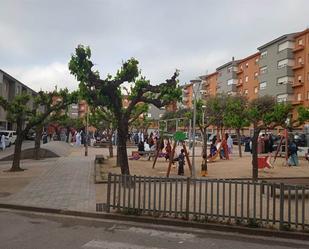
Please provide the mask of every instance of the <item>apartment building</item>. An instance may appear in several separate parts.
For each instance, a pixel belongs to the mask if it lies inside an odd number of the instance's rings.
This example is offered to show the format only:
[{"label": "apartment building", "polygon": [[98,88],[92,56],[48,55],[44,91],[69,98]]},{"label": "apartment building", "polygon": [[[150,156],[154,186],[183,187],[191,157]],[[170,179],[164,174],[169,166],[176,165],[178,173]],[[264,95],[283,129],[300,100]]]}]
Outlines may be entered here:
[{"label": "apartment building", "polygon": [[294,80],[294,74],[293,70],[294,62],[294,55],[293,51],[294,47],[294,34],[286,34],[263,45],[258,48],[260,52],[260,56],[259,65],[260,69],[259,82],[259,96],[267,95],[271,95],[277,98],[277,102],[287,101],[291,101],[293,96],[293,91],[292,84]]},{"label": "apartment building", "polygon": [[245,96],[249,99],[253,99],[257,97],[259,92],[259,81],[258,77],[259,73],[259,63],[260,53],[258,52],[243,59],[238,62],[237,78],[238,80],[237,85],[236,83],[237,94]]},{"label": "apartment building", "polygon": [[217,93],[226,93],[234,95],[237,93],[237,89],[236,85],[238,84],[238,76],[237,78],[238,65],[239,61],[238,60],[234,60],[234,56],[231,61],[217,68],[216,71],[218,72],[217,81]]},{"label": "apartment building", "polygon": [[294,55],[294,64],[293,68],[294,76],[294,81],[292,85],[293,90],[292,103],[295,107],[300,105],[309,106],[309,28],[304,31],[299,33],[294,36],[295,41],[293,42],[295,43],[293,51]]},{"label": "apartment building", "polygon": [[180,107],[183,108],[191,109],[193,107],[194,91],[194,87],[193,89],[194,84],[193,83],[189,83],[182,86],[182,103]]},{"label": "apartment building", "polygon": [[295,117],[297,107],[301,105],[309,107],[309,28],[301,32],[286,34],[266,43],[258,48],[258,52],[240,60],[233,60],[217,68],[215,72],[201,77],[203,86],[204,98],[219,93],[238,94],[247,96],[249,100],[256,98],[259,96],[270,95],[275,97],[278,102],[291,102],[294,108],[293,116]]},{"label": "apartment building", "polygon": [[[22,93],[24,93],[35,96],[37,93],[33,90],[10,75],[4,71],[0,69],[0,96],[9,101],[13,101],[14,97]],[[7,114],[1,106],[0,108],[0,129],[14,130],[15,129],[15,125],[10,122],[8,122],[7,118]],[[29,101],[28,105],[31,106],[33,105],[32,101]]]},{"label": "apartment building", "polygon": [[200,77],[202,81],[202,85],[201,90],[202,88],[201,94],[202,92],[202,98],[205,99],[206,99],[211,96],[215,96],[217,94],[217,90],[218,72],[216,72],[206,75]]}]

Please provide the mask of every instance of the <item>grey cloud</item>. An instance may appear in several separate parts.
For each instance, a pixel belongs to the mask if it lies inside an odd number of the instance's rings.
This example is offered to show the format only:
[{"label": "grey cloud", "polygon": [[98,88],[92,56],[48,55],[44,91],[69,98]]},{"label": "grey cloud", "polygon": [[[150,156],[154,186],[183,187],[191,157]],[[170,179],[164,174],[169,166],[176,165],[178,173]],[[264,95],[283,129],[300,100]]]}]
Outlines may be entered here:
[{"label": "grey cloud", "polygon": [[[90,45],[93,51],[93,59],[102,75],[115,72],[123,60],[134,57],[140,60],[144,74],[154,82],[161,82],[171,75],[176,68],[181,69],[181,81],[185,82],[207,71],[211,71],[234,56],[238,58],[244,57],[256,51],[256,47],[282,34],[301,30],[306,28],[309,23],[309,17],[307,13],[309,2],[304,0],[244,1],[205,1],[201,0],[185,1],[121,0],[100,1],[91,0],[87,1],[71,0],[64,1],[30,0],[1,0],[0,17],[0,68],[9,69],[19,74],[15,77],[27,75],[27,81],[32,81],[28,72],[37,72],[37,68],[44,68],[44,73],[50,65],[60,64],[66,65],[77,44],[81,43]],[[56,79],[60,81],[59,77],[50,78],[51,73],[46,73],[46,81]],[[70,88],[74,83],[71,77],[67,76],[62,80],[70,82]],[[51,66],[49,72],[58,73]]]}]

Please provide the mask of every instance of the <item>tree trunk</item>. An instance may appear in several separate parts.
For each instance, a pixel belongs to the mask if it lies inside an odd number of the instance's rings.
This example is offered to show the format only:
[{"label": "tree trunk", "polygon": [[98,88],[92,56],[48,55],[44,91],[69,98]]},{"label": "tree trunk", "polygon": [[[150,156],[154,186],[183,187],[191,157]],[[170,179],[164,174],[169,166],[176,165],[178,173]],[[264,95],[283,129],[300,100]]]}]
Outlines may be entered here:
[{"label": "tree trunk", "polygon": [[207,128],[204,128],[203,132],[201,129],[203,136],[203,147],[202,156],[203,160],[202,165],[202,172],[205,172],[206,173],[208,169],[207,168]]},{"label": "tree trunk", "polygon": [[113,132],[115,131],[111,130],[109,132],[109,155],[112,159],[113,155],[113,145],[112,140]]},{"label": "tree trunk", "polygon": [[237,138],[238,142],[239,156],[240,157],[242,157],[241,143],[240,134],[240,129],[236,129]]},{"label": "tree trunk", "polygon": [[16,131],[17,137],[15,142],[14,155],[11,169],[9,170],[13,172],[19,171],[23,171],[22,167],[21,169],[20,167],[20,163],[22,144],[24,134],[22,131],[22,122],[21,120],[17,120],[17,129]]},{"label": "tree trunk", "polygon": [[252,140],[252,177],[255,182],[258,178],[258,144],[258,137],[261,129],[254,127],[254,134]]},{"label": "tree trunk", "polygon": [[36,128],[35,145],[34,150],[34,154],[33,156],[35,160],[39,160],[40,158],[40,150],[41,140],[43,128],[43,126],[39,125]]},{"label": "tree trunk", "polygon": [[119,119],[117,131],[118,135],[118,141],[117,154],[118,164],[116,165],[120,166],[121,170],[121,174],[126,175],[130,175],[129,167],[128,162],[127,150],[126,145],[128,130],[128,121],[123,119]]}]

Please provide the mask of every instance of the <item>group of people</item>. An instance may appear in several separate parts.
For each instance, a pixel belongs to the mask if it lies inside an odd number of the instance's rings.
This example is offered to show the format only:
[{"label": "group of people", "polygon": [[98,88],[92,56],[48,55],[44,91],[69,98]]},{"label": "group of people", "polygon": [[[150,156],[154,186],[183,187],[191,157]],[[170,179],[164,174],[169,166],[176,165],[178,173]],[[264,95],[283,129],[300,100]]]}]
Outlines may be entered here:
[{"label": "group of people", "polygon": [[220,149],[219,153],[220,157],[220,159],[224,159],[227,160],[229,159],[229,155],[232,154],[233,146],[233,140],[231,136],[227,133],[226,133],[223,138],[222,140],[216,136],[215,135],[213,139],[210,148],[210,153],[208,157],[209,158],[213,157],[214,156],[218,153],[218,149]]}]

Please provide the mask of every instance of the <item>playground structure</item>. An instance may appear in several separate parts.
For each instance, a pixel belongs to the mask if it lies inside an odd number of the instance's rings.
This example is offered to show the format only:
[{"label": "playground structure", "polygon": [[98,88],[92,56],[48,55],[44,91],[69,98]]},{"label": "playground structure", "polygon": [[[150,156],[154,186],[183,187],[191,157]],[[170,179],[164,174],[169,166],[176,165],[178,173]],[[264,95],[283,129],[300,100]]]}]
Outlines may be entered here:
[{"label": "playground structure", "polygon": [[[174,161],[174,159],[177,143],[181,143],[181,144],[183,148],[184,152],[187,162],[191,175],[192,175],[192,167],[188,152],[184,141],[186,137],[184,133],[178,131],[173,135],[174,141],[173,146],[170,154],[169,155],[169,163],[167,171],[166,176],[169,177],[171,169],[171,167]],[[152,168],[154,168],[156,164],[158,158],[160,154],[160,145],[164,142],[164,138],[167,138],[167,144],[170,144],[169,137],[168,137],[162,133],[159,140],[157,148],[157,151]]]}]

